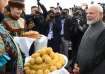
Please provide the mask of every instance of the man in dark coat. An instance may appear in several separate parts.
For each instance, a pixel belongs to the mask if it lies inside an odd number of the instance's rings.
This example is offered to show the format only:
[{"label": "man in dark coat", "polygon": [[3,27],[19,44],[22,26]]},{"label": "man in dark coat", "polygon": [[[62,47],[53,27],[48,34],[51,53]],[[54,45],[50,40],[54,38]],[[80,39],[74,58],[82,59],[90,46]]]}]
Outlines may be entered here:
[{"label": "man in dark coat", "polygon": [[89,24],[89,26],[82,39],[79,47],[77,58],[77,63],[74,67],[74,70],[73,70],[75,74],[105,74],[105,69],[104,71],[105,67],[105,25],[102,20],[103,16],[103,9],[100,5],[96,4],[93,4],[89,6],[86,12],[87,12],[87,24]]},{"label": "man in dark coat", "polygon": [[49,11],[48,14],[48,16],[47,16],[44,28],[45,29],[44,34],[44,35],[48,37],[48,47],[52,47],[53,48],[55,52],[60,52],[60,40],[62,39],[60,39],[61,25],[59,18],[60,17],[56,18],[58,17],[55,18],[55,15],[53,11]]},{"label": "man in dark coat", "polygon": [[37,31],[42,34],[43,32],[43,28],[44,18],[42,14],[39,10],[37,6],[32,6],[31,9],[31,15],[28,15],[31,17],[28,18],[26,24],[27,22],[27,30],[32,30]]},{"label": "man in dark coat", "polygon": [[[70,16],[65,19],[64,30],[64,39],[69,42],[69,48],[67,49],[66,47],[66,50],[69,50],[70,46],[72,47],[72,53],[68,55],[71,57],[69,57],[70,61],[69,60],[70,64],[68,66],[70,71],[71,70],[72,70],[74,66],[74,62],[75,63],[78,50],[78,47],[79,45],[84,32],[83,31],[83,30],[78,27],[80,27],[84,28],[82,27],[80,22],[78,22],[79,18],[75,18],[79,15],[78,14],[76,15]],[[71,45],[70,43],[71,41]],[[66,44],[67,46],[67,43]],[[70,53],[70,52],[69,51],[69,53]]]}]

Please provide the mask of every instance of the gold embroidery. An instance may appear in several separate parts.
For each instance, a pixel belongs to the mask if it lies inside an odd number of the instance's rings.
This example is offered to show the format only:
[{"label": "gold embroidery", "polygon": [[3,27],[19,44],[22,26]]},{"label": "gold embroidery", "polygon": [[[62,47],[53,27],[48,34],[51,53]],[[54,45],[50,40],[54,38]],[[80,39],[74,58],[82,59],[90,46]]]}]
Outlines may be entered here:
[{"label": "gold embroidery", "polygon": [[1,36],[0,37],[0,55],[1,55],[5,52],[5,48],[3,40]]},{"label": "gold embroidery", "polygon": [[23,18],[20,18],[18,21],[20,28],[24,28],[25,22]]}]

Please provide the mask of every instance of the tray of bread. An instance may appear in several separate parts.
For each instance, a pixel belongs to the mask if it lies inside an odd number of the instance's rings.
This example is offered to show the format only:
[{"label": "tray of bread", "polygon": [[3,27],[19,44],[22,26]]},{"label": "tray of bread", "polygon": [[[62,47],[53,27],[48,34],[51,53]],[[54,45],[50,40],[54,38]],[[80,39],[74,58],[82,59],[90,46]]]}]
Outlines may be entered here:
[{"label": "tray of bread", "polygon": [[23,37],[27,37],[31,38],[36,39],[41,37],[41,34],[39,32],[35,31],[27,31],[29,32],[24,32],[23,35]]}]

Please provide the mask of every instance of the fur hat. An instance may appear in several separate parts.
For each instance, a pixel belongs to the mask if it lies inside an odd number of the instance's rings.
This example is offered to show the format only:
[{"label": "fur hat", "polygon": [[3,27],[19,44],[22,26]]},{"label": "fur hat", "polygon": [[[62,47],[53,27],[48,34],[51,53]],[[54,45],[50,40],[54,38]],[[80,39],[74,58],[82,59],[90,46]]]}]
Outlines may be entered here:
[{"label": "fur hat", "polygon": [[15,7],[24,8],[25,4],[24,5],[24,0],[10,0],[9,3],[10,8],[11,7]]}]

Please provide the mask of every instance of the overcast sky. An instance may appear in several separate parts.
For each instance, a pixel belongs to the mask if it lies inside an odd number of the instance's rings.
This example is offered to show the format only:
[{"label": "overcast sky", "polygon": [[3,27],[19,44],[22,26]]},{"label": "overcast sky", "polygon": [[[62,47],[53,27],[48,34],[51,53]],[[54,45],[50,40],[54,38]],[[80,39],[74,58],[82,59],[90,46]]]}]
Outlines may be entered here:
[{"label": "overcast sky", "polygon": [[[67,8],[73,7],[74,3],[76,5],[81,5],[81,3],[85,3],[90,4],[91,2],[92,1],[96,2],[94,3],[99,3],[99,2],[103,3],[104,2],[105,4],[105,0],[44,0],[40,0],[41,3],[45,5],[45,6],[49,11],[49,7],[52,6],[56,6],[56,3],[59,2],[61,7],[66,8]],[[37,5],[37,0],[25,0],[25,7],[26,13],[28,13],[29,15],[31,8],[30,10],[31,6],[36,5]]]}]

